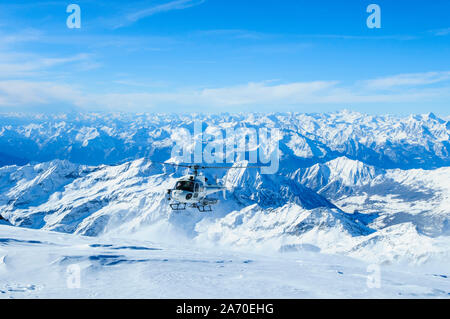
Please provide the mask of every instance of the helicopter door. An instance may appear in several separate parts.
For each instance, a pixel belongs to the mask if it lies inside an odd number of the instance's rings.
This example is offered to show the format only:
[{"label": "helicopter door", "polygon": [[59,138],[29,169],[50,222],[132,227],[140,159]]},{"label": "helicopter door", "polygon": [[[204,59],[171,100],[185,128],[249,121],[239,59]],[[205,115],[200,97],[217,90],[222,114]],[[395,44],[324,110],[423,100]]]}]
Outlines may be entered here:
[{"label": "helicopter door", "polygon": [[194,193],[193,197],[196,198],[198,197],[199,191],[199,183],[195,183],[194,189]]}]

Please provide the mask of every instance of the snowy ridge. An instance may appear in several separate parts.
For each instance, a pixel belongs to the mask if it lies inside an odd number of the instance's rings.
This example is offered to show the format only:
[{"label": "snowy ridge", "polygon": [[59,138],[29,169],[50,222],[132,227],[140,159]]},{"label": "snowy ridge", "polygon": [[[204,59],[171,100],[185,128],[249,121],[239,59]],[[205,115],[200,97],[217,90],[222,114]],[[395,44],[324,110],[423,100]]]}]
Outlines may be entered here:
[{"label": "snowy ridge", "polygon": [[[335,177],[326,181],[336,184],[340,175],[348,188],[348,193],[332,198],[337,207],[320,194],[309,188],[286,176],[271,175],[264,177],[254,170],[248,169],[237,170],[225,178],[233,187],[225,200],[221,200],[213,213],[205,214],[192,209],[182,213],[175,213],[170,210],[164,197],[165,192],[184,172],[171,170],[145,159],[129,162],[116,166],[87,167],[58,160],[42,164],[3,168],[2,180],[14,181],[7,189],[4,185],[0,207],[4,218],[14,225],[92,236],[113,236],[171,241],[182,240],[194,240],[198,245],[232,247],[239,250],[282,251],[313,251],[325,253],[339,253],[378,262],[390,262],[403,261],[417,263],[448,257],[449,245],[444,236],[448,236],[449,214],[446,202],[450,196],[450,190],[444,180],[450,177],[450,170],[444,168],[429,172],[440,176],[443,183],[426,185],[435,196],[419,195],[416,183],[425,183],[427,179],[435,181],[437,177],[419,174],[420,170],[405,171],[368,168],[354,161],[342,158],[331,162],[327,167],[340,173],[327,175]],[[371,177],[363,183],[355,182],[353,176]],[[44,181],[52,174],[57,177],[50,186]],[[380,189],[389,186],[386,198],[379,195]],[[391,190],[401,190],[406,197],[396,196]],[[316,172],[317,165],[306,170]],[[372,172],[384,172],[373,177]],[[358,212],[352,211],[352,207],[358,207]],[[421,205],[420,196],[425,196]],[[413,208],[406,212],[405,207]],[[372,188],[373,194],[367,193]]]},{"label": "snowy ridge", "polygon": [[[0,144],[8,154],[0,158],[12,165],[0,167],[0,222],[23,227],[92,236],[112,236],[170,242],[190,241],[205,246],[221,246],[233,249],[288,252],[309,251],[325,253],[337,253],[381,263],[429,263],[438,260],[449,260],[450,204],[449,131],[449,122],[431,114],[397,118],[386,116],[370,116],[345,111],[331,114],[249,114],[195,115],[208,127],[278,127],[283,135],[280,141],[281,160],[279,173],[271,175],[262,175],[256,169],[208,170],[209,178],[216,178],[228,187],[226,199],[221,199],[213,213],[207,214],[192,210],[180,213],[172,212],[166,202],[165,193],[186,170],[163,166],[155,163],[170,159],[171,135],[178,126],[192,130],[193,116],[179,115],[74,114],[56,116],[35,116],[5,115],[1,117]],[[28,163],[32,159],[41,163]]]},{"label": "snowy ridge", "polygon": [[348,192],[355,187],[360,187],[367,184],[377,176],[383,173],[384,170],[378,169],[374,167],[355,160],[351,160],[345,157],[340,157],[329,162],[316,164],[311,167],[304,169],[300,169],[294,173],[293,178],[300,183],[322,194],[326,194],[332,198],[336,198],[340,194]]},{"label": "snowy ridge", "polygon": [[343,156],[382,168],[435,168],[450,165],[450,122],[446,119],[442,119],[433,114],[413,115],[403,118],[391,116],[372,116],[353,112],[344,111],[335,113],[315,114],[285,113],[261,114],[182,115],[154,114],[77,114],[43,115],[4,114],[0,116],[0,128],[1,164],[22,164],[30,162],[46,162],[57,158],[88,165],[113,164],[149,156],[153,160],[167,159],[170,154],[171,145],[170,138],[176,128],[183,127],[193,132],[192,120],[202,120],[206,127],[232,128],[243,127],[255,128],[264,127],[275,127],[281,130],[282,136],[280,148],[283,154],[283,164],[290,169],[297,166],[307,167],[319,162],[324,162]]}]

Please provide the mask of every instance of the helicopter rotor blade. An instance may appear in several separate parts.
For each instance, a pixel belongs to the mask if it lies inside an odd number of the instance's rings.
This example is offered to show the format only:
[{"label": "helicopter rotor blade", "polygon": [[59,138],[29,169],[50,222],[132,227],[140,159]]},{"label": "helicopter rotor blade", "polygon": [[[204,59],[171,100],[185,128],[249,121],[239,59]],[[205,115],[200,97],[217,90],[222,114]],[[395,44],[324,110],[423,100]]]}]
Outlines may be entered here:
[{"label": "helicopter rotor blade", "polygon": [[179,167],[192,168],[194,165],[179,164],[175,163],[160,162],[152,161],[154,163],[165,165],[167,165]]},{"label": "helicopter rotor blade", "polygon": [[153,163],[156,163],[164,165],[168,165],[172,166],[189,168],[206,169],[234,169],[253,168],[259,168],[266,167],[268,166],[260,165],[238,166],[205,166],[197,164],[182,164],[163,162],[157,162],[153,161]]},{"label": "helicopter rotor blade", "polygon": [[266,166],[201,166],[198,168],[203,169],[236,169],[251,168],[255,168],[268,167]]}]

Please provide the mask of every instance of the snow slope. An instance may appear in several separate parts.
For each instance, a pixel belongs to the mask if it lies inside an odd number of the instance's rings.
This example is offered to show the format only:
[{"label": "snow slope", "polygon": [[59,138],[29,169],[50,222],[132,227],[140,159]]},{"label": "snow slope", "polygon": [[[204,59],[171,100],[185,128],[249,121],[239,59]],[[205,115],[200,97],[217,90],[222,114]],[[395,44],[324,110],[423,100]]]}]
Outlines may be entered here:
[{"label": "snow slope", "polygon": [[449,272],[432,266],[425,266],[410,268],[391,266],[382,266],[378,269],[367,263],[346,257],[306,252],[293,254],[288,252],[269,255],[202,248],[180,243],[176,246],[156,244],[152,242],[123,239],[86,237],[0,225],[0,298],[238,298],[450,298]]},{"label": "snow slope", "polygon": [[[289,258],[311,257],[314,265],[325,265],[327,258],[373,263],[389,267],[408,265],[405,271],[415,271],[416,267],[435,267],[446,275],[450,264],[450,189],[449,122],[433,114],[415,115],[404,118],[388,116],[372,116],[344,111],[330,114],[298,114],[294,113],[213,115],[99,114],[28,115],[12,114],[0,116],[0,191],[0,224],[17,226],[29,229],[3,227],[16,244],[30,233],[38,237],[67,238],[67,252],[75,248],[79,240],[89,242],[113,240],[115,246],[120,240],[151,241],[163,247],[177,247],[182,244],[190,245],[190,250],[217,256],[217,250],[230,251],[230,255],[263,254],[269,270],[275,265],[274,256],[292,256],[280,262],[288,269],[293,265]],[[280,147],[281,156],[280,169],[276,174],[263,175],[256,169],[208,170],[210,180],[216,178],[228,187],[226,199],[221,199],[212,213],[201,213],[196,210],[171,212],[164,194],[186,170],[157,164],[170,158],[173,145],[171,136],[180,127],[192,132],[193,119],[200,119],[208,129],[277,127],[281,132]],[[80,251],[82,261],[91,260],[92,248]],[[131,257],[123,271],[129,267],[140,267],[140,262]],[[33,254],[37,246],[27,244],[21,248],[28,254]],[[441,294],[419,289],[417,295],[441,296]],[[327,295],[308,288],[305,296]],[[103,263],[108,264],[108,259],[94,257]],[[43,270],[53,265],[42,262]],[[280,295],[288,295],[287,291],[280,289]],[[290,296],[297,296],[296,287]],[[397,293],[386,292],[389,297]],[[53,235],[50,231],[62,233]]]},{"label": "snow slope", "polygon": [[294,179],[334,202],[339,207],[345,211],[350,212],[364,213],[366,221],[371,215],[370,226],[375,229],[379,229],[400,223],[412,222],[420,233],[433,237],[449,235],[450,215],[450,168],[446,167],[433,170],[413,169],[409,170],[393,169],[385,170],[343,157],[323,164],[318,164],[306,169],[300,169],[293,175]]},{"label": "snow slope", "polygon": [[[4,185],[0,203],[1,215],[13,225],[41,229],[92,236],[112,235],[122,237],[171,242],[182,240],[195,242],[199,245],[220,246],[239,250],[280,251],[287,249],[302,250],[305,246],[316,251],[345,254],[377,262],[395,262],[401,260],[413,263],[422,263],[432,259],[446,260],[450,248],[448,238],[448,210],[445,199],[450,193],[445,183],[450,174],[447,168],[437,169],[434,175],[417,174],[421,171],[379,170],[348,159],[342,158],[319,166],[330,171],[326,178],[310,173],[319,171],[316,165],[306,170],[307,174],[296,173],[291,176],[275,175],[262,175],[254,169],[238,169],[223,176],[230,188],[226,200],[222,199],[212,213],[201,213],[196,210],[181,212],[171,212],[164,194],[184,172],[142,159],[115,166],[86,167],[57,160],[47,163],[17,167],[5,167],[0,171]],[[431,180],[426,191],[434,196],[422,196],[417,187],[426,183],[427,178]],[[434,183],[437,175],[443,180],[442,184]],[[330,184],[334,185],[332,197],[328,192]],[[384,189],[390,191],[383,197],[379,191]],[[323,186],[313,187],[317,181],[322,181]],[[388,249],[375,248],[374,242]],[[412,240],[416,245],[403,245]],[[401,196],[394,193],[397,189],[402,191]],[[396,225],[411,225],[400,229]],[[390,180],[395,177],[397,185]]]}]

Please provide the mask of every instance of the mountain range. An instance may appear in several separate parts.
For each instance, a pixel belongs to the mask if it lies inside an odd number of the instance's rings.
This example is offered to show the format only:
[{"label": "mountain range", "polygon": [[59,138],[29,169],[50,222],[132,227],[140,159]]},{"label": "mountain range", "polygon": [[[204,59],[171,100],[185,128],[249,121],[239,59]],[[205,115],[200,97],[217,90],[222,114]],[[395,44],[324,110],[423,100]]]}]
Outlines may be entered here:
[{"label": "mountain range", "polygon": [[[300,251],[342,254],[368,261],[385,264],[403,262],[417,264],[450,261],[450,122],[431,113],[406,117],[378,116],[343,111],[323,114],[299,114],[295,113],[194,115],[166,114],[71,114],[50,115],[4,114],[0,116],[0,222],[16,226],[98,237],[142,238],[173,243],[181,240],[212,247],[221,246],[239,250],[292,253]],[[210,214],[196,211],[172,212],[164,195],[187,170],[159,164],[171,159],[171,136],[179,127],[193,132],[193,120],[202,120],[204,127],[233,128],[277,128],[280,132],[280,168],[276,174],[266,175],[253,168],[208,170],[209,177],[227,185],[227,193]],[[246,160],[237,163],[245,166]]]}]

